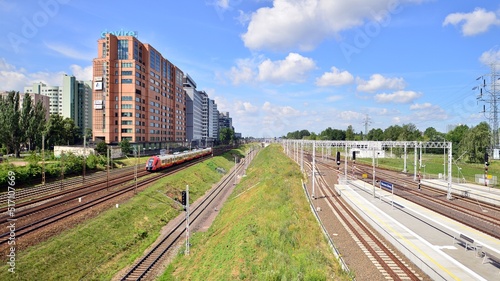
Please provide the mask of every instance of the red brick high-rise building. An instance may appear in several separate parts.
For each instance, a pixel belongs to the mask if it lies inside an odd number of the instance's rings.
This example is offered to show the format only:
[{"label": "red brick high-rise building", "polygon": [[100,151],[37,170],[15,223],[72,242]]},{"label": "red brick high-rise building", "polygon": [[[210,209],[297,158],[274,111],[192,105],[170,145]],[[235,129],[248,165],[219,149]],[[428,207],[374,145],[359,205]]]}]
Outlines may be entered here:
[{"label": "red brick high-rise building", "polygon": [[110,33],[104,34],[98,41],[98,57],[93,60],[93,137],[95,141],[103,140],[107,143],[116,144],[126,139],[145,148],[165,148],[169,142],[186,142],[186,95],[183,89],[183,72],[167,60],[155,49],[151,45],[140,42],[130,31],[127,36],[116,36]]}]

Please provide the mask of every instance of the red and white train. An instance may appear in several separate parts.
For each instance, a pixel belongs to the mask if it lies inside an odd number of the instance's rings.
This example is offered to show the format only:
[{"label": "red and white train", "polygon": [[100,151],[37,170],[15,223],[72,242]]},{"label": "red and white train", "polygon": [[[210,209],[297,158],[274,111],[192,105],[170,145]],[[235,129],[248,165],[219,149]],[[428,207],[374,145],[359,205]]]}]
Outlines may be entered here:
[{"label": "red and white train", "polygon": [[197,149],[189,151],[181,152],[177,152],[173,154],[167,155],[159,155],[150,157],[147,162],[145,167],[146,171],[156,171],[170,167],[188,161],[206,156],[212,154],[212,148],[207,148],[203,149]]}]

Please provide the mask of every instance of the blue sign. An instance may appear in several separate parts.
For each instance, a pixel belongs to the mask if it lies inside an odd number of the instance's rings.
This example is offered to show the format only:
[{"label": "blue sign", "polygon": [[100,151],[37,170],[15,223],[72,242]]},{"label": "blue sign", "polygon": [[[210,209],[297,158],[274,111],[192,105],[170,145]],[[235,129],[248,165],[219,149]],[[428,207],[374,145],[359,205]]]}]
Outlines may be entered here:
[{"label": "blue sign", "polygon": [[138,36],[138,32],[136,31],[129,31],[125,30],[125,31],[122,29],[114,31],[108,31],[107,29],[102,32],[101,33],[101,38],[105,38],[107,33],[117,36],[132,36],[136,37]]},{"label": "blue sign", "polygon": [[393,184],[388,182],[382,181],[380,181],[380,186],[390,190],[394,189],[393,188]]}]

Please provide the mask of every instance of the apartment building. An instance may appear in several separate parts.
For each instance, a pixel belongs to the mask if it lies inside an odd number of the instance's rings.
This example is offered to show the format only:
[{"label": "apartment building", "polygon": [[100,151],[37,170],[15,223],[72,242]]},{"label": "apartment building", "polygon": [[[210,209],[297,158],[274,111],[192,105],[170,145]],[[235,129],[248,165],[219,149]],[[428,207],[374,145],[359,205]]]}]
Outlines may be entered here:
[{"label": "apartment building", "polygon": [[98,57],[93,60],[93,134],[95,142],[99,140],[114,144],[126,139],[145,148],[165,148],[170,142],[185,143],[187,139],[186,130],[186,94],[183,88],[183,72],[168,60],[151,45],[141,42],[134,36],[117,36],[107,33],[98,40]]},{"label": "apartment building", "polygon": [[76,80],[75,76],[68,75],[64,74],[62,78],[62,86],[53,86],[47,85],[41,82],[35,83],[31,86],[24,87],[24,92],[33,95],[40,95],[48,97],[48,104],[47,108],[48,114],[56,114],[61,116],[64,118],[69,118],[73,119],[75,123],[81,130],[83,134],[84,128],[92,128],[92,81],[84,81]]}]

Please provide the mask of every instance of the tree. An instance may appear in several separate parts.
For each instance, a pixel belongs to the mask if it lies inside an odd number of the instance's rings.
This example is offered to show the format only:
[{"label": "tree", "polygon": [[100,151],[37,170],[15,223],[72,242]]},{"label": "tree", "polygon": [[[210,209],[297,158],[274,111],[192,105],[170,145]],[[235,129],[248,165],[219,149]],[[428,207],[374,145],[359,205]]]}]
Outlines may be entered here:
[{"label": "tree", "polygon": [[84,134],[87,139],[87,140],[92,139],[93,133],[91,128],[86,128]]},{"label": "tree", "polygon": [[401,126],[397,125],[392,125],[385,129],[383,136],[384,140],[387,140],[394,141],[398,140],[403,131],[403,129]]},{"label": "tree", "polygon": [[45,130],[47,121],[46,118],[46,110],[43,105],[41,101],[38,101],[35,106],[33,114],[32,124],[31,125],[32,129],[31,134],[28,138],[32,142],[31,144],[36,148],[40,148],[41,150],[42,144],[42,136]]},{"label": "tree", "polygon": [[49,119],[49,120],[46,125],[45,131],[47,146],[48,144],[49,149],[53,148],[53,146],[58,145],[65,145],[65,137],[63,121],[63,117],[57,114],[52,114]]},{"label": "tree", "polygon": [[370,130],[367,135],[367,140],[374,141],[383,141],[384,139],[384,134],[383,130],[379,128],[378,129],[374,129],[374,128]]},{"label": "tree", "polygon": [[13,91],[8,93],[6,99],[2,99],[0,113],[0,126],[1,130],[0,139],[3,144],[7,147],[8,152],[14,152],[16,157],[20,157],[20,145],[23,138],[24,134],[20,127],[19,95],[19,91],[18,93]]},{"label": "tree", "polygon": [[409,124],[403,124],[402,129],[402,131],[399,137],[400,140],[413,141],[419,140],[421,137],[421,132],[417,129],[416,125],[412,123],[407,123]]},{"label": "tree", "polygon": [[461,141],[465,136],[466,132],[470,129],[467,125],[459,125],[452,130],[447,133],[446,138],[447,140],[452,142],[452,154],[457,154],[459,149],[459,145]]},{"label": "tree", "polygon": [[234,131],[230,128],[223,128],[220,130],[219,137],[219,138],[222,144],[228,144],[235,139],[234,136]]},{"label": "tree", "polygon": [[352,126],[353,125],[349,125],[347,128],[346,133],[346,140],[350,141],[355,139],[355,135],[354,130]]},{"label": "tree", "polygon": [[484,163],[484,156],[490,143],[491,134],[490,131],[490,126],[485,122],[481,122],[481,123],[465,132],[464,138],[460,141],[458,152],[461,156],[464,152],[468,157],[469,162],[476,163]]},{"label": "tree", "polygon": [[28,144],[28,148],[31,148],[31,142],[33,138],[34,130],[33,126],[34,124],[33,120],[35,116],[34,115],[34,110],[31,99],[30,95],[26,93],[24,97],[20,114],[20,118],[19,122],[20,128],[23,128],[23,132],[20,138],[20,142],[23,143]]},{"label": "tree", "polygon": [[120,148],[121,147],[123,155],[124,154],[129,154],[132,150],[131,145],[128,139],[123,139],[119,144]]},{"label": "tree", "polygon": [[73,119],[69,118],[65,118],[63,121],[63,128],[64,140],[67,145],[72,145],[76,143],[79,143],[82,139],[81,132],[79,128],[75,123]]}]

